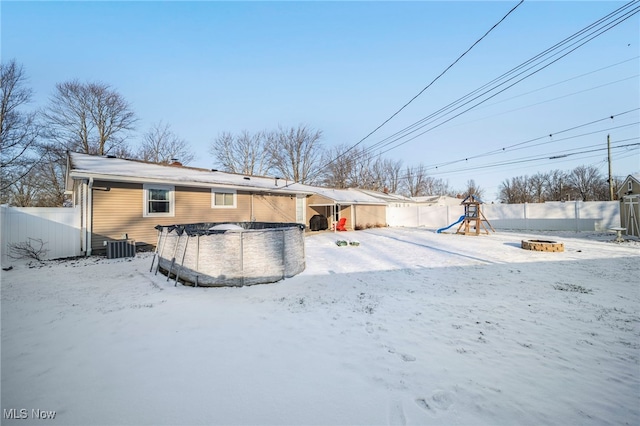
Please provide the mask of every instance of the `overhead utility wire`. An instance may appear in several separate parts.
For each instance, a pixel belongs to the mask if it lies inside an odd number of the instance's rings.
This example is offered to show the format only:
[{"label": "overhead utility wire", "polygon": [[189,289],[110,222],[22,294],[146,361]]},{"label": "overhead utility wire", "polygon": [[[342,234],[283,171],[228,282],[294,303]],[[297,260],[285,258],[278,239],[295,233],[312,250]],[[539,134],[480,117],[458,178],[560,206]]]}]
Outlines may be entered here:
[{"label": "overhead utility wire", "polygon": [[[523,106],[509,110],[497,113],[492,115],[479,118],[465,123],[467,124],[506,114],[545,104],[546,103],[553,102],[558,100],[563,99],[576,95],[599,89],[622,82],[633,79],[637,79],[640,75],[640,73],[632,76],[617,80],[601,84],[601,85],[589,87],[589,88],[570,93],[564,95]],[[493,104],[491,105],[497,105],[500,101]]]},{"label": "overhead utility wire", "polygon": [[[533,71],[521,78],[468,108],[422,132],[379,153],[382,154],[394,149],[411,141],[467,112],[512,87],[527,78],[539,72],[565,57],[585,44],[616,26],[637,12],[640,7],[636,7],[629,16],[616,18],[618,22],[605,24],[609,27],[597,30],[601,32],[594,35],[592,33],[578,41],[571,44],[560,51],[566,50],[570,47],[575,46],[570,50],[548,63]],[[448,114],[465,106],[505,84],[529,71],[539,64],[536,64],[492,88],[489,89],[484,92],[452,110]],[[488,84],[471,93],[434,113],[428,116],[399,132],[396,135],[419,125],[438,114],[449,109],[454,105],[471,96],[488,85]],[[369,149],[379,146],[385,147],[397,142],[408,135],[417,131],[435,122],[439,117],[429,122],[386,143],[382,144],[384,140],[374,145]],[[521,65],[503,75],[504,76],[511,74],[514,70],[523,67]],[[552,57],[560,53],[555,53]],[[532,61],[530,59],[527,63]]]},{"label": "overhead utility wire", "polygon": [[[471,156],[461,159],[438,164],[433,166],[436,168],[457,163],[460,162],[492,155],[505,152],[514,148],[544,139],[562,134],[598,123],[611,120],[618,117],[640,110],[640,108],[636,108],[631,110],[626,111],[575,126],[547,134],[548,135],[541,136],[506,146],[502,148]],[[608,130],[608,129],[593,132],[596,133]],[[566,139],[556,139],[557,141]]]},{"label": "overhead utility wire", "polygon": [[[600,88],[638,77],[640,74],[636,74],[636,75],[604,84],[568,94],[563,96],[545,100],[537,103],[528,105],[518,108],[492,115],[492,116],[480,118],[466,123],[466,124],[477,121],[480,121],[490,117],[494,117],[500,115],[523,109],[564,98]],[[615,66],[640,58],[640,56],[636,56],[636,57],[604,67],[579,75],[527,92],[517,95],[507,99],[496,102],[486,106],[492,106],[520,97],[571,81]],[[381,142],[385,141],[401,132],[401,130],[395,134],[388,137]],[[467,157],[471,159],[476,157]]]},{"label": "overhead utility wire", "polygon": [[[495,24],[481,37],[476,41],[452,63],[417,94],[376,128],[360,140],[345,151],[345,153],[350,151],[367,139],[386,124],[390,121],[409,105],[430,87],[446,73],[493,30],[524,2],[524,0],[520,0],[520,2],[515,6]],[[336,161],[336,159],[333,159],[323,166],[323,168]]]},{"label": "overhead utility wire", "polygon": [[[438,176],[454,174],[472,170],[485,169],[495,169],[514,164],[518,164],[526,162],[544,160],[554,160],[588,152],[595,152],[599,150],[583,151],[575,151],[601,146],[601,144],[596,144],[583,147],[576,148],[521,157],[513,159],[493,162],[472,166],[467,166],[445,171],[441,170],[435,171],[430,173],[431,176]],[[640,139],[639,137],[618,140],[611,145],[612,150],[620,148],[639,146],[640,143],[621,145],[616,144]],[[408,175],[403,175],[398,178],[404,178]],[[608,148],[602,147],[600,150],[605,150]],[[419,169],[423,171],[424,169]]]},{"label": "overhead utility wire", "polygon": [[[387,146],[436,121],[435,119],[430,122],[418,127],[422,123],[451,109],[458,104],[464,104],[452,110],[459,109],[496,89],[540,64],[535,64],[505,81],[468,100],[479,92],[497,83],[538,60],[542,63],[550,58],[543,57],[581,36],[610,17],[618,14],[639,1],[635,0],[629,3],[586,27],[514,68],[464,96],[413,124],[374,144],[365,151],[371,151],[380,146]],[[585,44],[621,23],[638,12],[638,6],[622,16],[616,17],[613,22],[605,22],[604,29],[600,27],[584,37],[550,56],[555,56],[580,42],[580,44],[553,61],[534,71],[519,80],[480,102],[443,122],[423,132],[382,152],[386,152],[412,140],[440,126],[501,93],[516,84],[563,58]],[[415,127],[419,128],[410,132]],[[599,30],[598,34],[592,35]]]},{"label": "overhead utility wire", "polygon": [[637,60],[640,56],[635,56],[635,57],[603,67],[557,82],[526,92],[498,101],[486,106],[492,106],[524,96],[534,93],[578,79],[611,68],[615,67],[634,60]]},{"label": "overhead utility wire", "polygon": [[[481,169],[501,167],[509,165],[527,163],[525,162],[541,161],[543,160],[547,161],[551,158],[546,155],[535,157],[536,158],[526,157],[522,159],[512,160],[496,163],[471,167],[467,167],[455,170],[444,172],[437,172],[433,175],[451,174],[459,172],[466,172],[470,170],[477,170]],[[600,148],[575,152],[563,155],[561,158],[581,154],[605,151],[609,148],[603,147],[605,148]],[[610,147],[612,150],[636,146],[640,146],[640,142],[629,144]]]},{"label": "overhead utility wire", "polygon": [[[577,148],[527,156],[513,159],[478,165],[470,168],[462,168],[447,172],[437,173],[435,174],[445,174],[468,170],[492,168],[500,167],[504,165],[517,164],[531,161],[546,160],[554,160],[561,159],[580,154],[607,150],[609,147],[602,147],[602,144],[593,144],[588,146]],[[633,143],[629,144],[619,145],[612,144],[611,149],[616,149],[632,147],[640,145],[640,143]],[[626,142],[640,139],[637,137],[635,138],[628,138],[620,141],[616,141],[616,143]]]},{"label": "overhead utility wire", "polygon": [[[558,142],[601,133],[621,128],[633,126],[637,126],[640,122],[635,122],[629,124],[607,128],[572,136],[567,137],[550,141],[544,142],[531,146],[532,147]],[[419,168],[420,171],[425,172],[432,170],[437,170],[435,171],[431,171],[430,174],[445,174],[449,172],[443,171],[440,166],[432,166],[430,167],[423,167]],[[582,149],[586,147],[581,147],[567,150],[544,154],[537,154],[535,155],[552,156],[564,152],[569,152],[576,149]],[[639,138],[633,138],[616,141],[615,143],[638,139]],[[524,149],[524,146],[515,150]],[[500,162],[495,163],[489,163],[492,164],[500,164]],[[446,165],[454,164],[453,162]],[[473,170],[472,166],[469,170]],[[541,138],[537,138],[538,141]],[[527,156],[522,158],[528,158]],[[469,165],[464,167],[470,167]],[[549,137],[546,136],[542,138]]]},{"label": "overhead utility wire", "polygon": [[605,121],[611,120],[618,117],[640,110],[640,108],[636,108],[631,110],[626,111],[600,119],[594,120],[565,129],[554,132],[509,145],[499,149],[494,150],[457,160],[437,164],[430,166],[424,166],[418,169],[424,172],[431,170],[438,170],[442,167],[462,162],[466,162],[471,159],[475,159],[495,155],[509,151],[512,152],[517,150],[529,148],[554,142],[558,142],[608,131],[639,124],[638,122],[601,129],[590,132],[558,139],[558,137],[552,141],[544,142],[532,145],[528,147],[523,147],[523,145],[542,140],[569,132]]},{"label": "overhead utility wire", "polygon": [[[438,170],[430,173],[433,174],[445,174],[449,172],[441,171],[440,167],[451,165],[460,162],[465,162],[469,159],[474,159],[486,156],[495,155],[499,153],[505,152],[507,148],[521,147],[511,150],[511,152],[522,149],[534,147],[550,143],[559,142],[566,140],[592,135],[630,126],[637,126],[640,122],[635,122],[607,128],[599,129],[594,131],[566,137],[536,144],[526,147],[522,147],[522,145],[537,141],[569,132],[577,129],[595,124],[603,121],[612,119],[617,116],[640,110],[640,107],[626,112],[589,122],[553,133],[538,137],[522,142],[516,143],[504,148],[468,158],[430,166],[423,166],[417,169],[422,172],[426,172],[432,170]],[[617,142],[621,142],[634,139],[626,139]],[[543,154],[549,156],[553,154],[552,153]],[[399,177],[402,178],[407,176],[405,175]],[[458,170],[453,171],[457,172]]]}]

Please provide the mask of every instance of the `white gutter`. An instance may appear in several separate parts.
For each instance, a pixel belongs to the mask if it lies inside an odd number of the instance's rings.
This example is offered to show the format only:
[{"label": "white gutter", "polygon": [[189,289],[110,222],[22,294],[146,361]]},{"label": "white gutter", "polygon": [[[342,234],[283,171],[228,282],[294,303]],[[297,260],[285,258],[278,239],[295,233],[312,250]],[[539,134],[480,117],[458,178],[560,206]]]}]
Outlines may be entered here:
[{"label": "white gutter", "polygon": [[152,183],[167,184],[177,186],[212,188],[226,188],[246,191],[250,191],[266,193],[287,194],[287,195],[298,194],[312,195],[315,193],[310,191],[291,189],[282,189],[285,187],[266,187],[247,185],[240,185],[232,183],[198,181],[188,180],[176,180],[157,178],[139,177],[121,176],[78,171],[71,171],[70,176],[75,179],[82,178],[86,179],[89,178],[101,181],[108,181],[134,183]]},{"label": "white gutter", "polygon": [[92,251],[92,236],[92,213],[93,209],[92,202],[92,193],[94,181],[93,177],[90,177],[89,179],[87,195],[86,216],[87,225],[85,229],[86,235],[85,239],[86,243],[86,256],[90,256]]}]

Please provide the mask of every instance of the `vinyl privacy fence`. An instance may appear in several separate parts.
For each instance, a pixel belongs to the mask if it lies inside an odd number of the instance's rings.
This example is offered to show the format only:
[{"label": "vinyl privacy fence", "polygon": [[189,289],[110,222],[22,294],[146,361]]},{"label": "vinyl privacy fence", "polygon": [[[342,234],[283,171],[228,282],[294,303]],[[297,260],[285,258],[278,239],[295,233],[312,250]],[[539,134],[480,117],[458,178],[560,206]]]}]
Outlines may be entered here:
[{"label": "vinyl privacy fence", "polygon": [[[534,204],[482,204],[482,211],[495,229],[501,230],[601,231],[620,226],[620,205],[618,201],[604,202],[557,202]],[[47,252],[45,259],[51,259],[76,256],[84,254],[81,243],[80,212],[79,207],[67,208],[21,208],[0,206],[1,231],[0,236],[0,248],[2,264],[7,265],[12,260],[8,256],[11,245],[27,242],[31,239],[42,241]],[[405,207],[387,207],[387,221],[390,226],[440,228],[455,222],[464,212],[463,206],[437,206],[416,205]],[[453,226],[450,231],[454,233],[457,228]]]},{"label": "vinyl privacy fence", "polygon": [[[481,205],[483,214],[495,229],[510,230],[555,231],[605,231],[610,228],[620,226],[620,205],[618,201],[596,202],[555,202],[528,204],[485,204]],[[464,212],[463,206],[436,206],[417,205],[402,207],[389,207],[387,211],[387,219],[390,226],[423,227],[436,229],[444,227],[456,221]],[[457,228],[453,226],[450,231],[455,232]]]},{"label": "vinyl privacy fence", "polygon": [[52,259],[76,256],[83,254],[81,246],[80,215],[80,207],[66,208],[21,208],[1,206],[0,211],[1,230],[0,239],[0,247],[3,265],[10,263],[11,247],[16,244],[27,243],[31,241],[34,246],[39,247],[41,240],[44,244],[43,248],[48,251],[42,259]]}]

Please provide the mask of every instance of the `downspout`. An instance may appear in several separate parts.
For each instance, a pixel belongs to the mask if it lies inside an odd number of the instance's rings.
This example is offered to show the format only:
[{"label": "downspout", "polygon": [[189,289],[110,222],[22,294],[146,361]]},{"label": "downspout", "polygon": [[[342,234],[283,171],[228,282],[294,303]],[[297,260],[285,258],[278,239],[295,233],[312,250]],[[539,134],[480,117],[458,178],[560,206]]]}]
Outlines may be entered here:
[{"label": "downspout", "polygon": [[91,239],[92,231],[92,212],[93,208],[92,195],[94,181],[92,176],[89,179],[87,195],[86,216],[87,225],[85,229],[86,234],[85,238],[86,244],[86,256],[90,256],[92,251],[92,237]]},{"label": "downspout", "polygon": [[353,204],[352,206],[351,223],[352,229],[355,230],[355,225],[357,217],[356,216],[356,204]]},{"label": "downspout", "polygon": [[254,192],[250,193],[251,209],[250,220],[251,222],[255,222],[254,211]]}]

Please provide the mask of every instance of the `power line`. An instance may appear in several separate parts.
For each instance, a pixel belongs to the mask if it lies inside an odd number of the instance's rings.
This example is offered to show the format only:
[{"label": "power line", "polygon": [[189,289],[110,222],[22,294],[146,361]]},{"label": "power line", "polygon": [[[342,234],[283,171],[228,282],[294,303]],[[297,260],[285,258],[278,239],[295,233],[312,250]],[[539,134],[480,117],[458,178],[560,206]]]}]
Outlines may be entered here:
[{"label": "power line", "polygon": [[[524,2],[524,0],[520,0],[520,2],[515,6],[495,24],[481,37],[477,40],[453,62],[418,93],[388,118],[385,121],[364,137],[345,151],[345,153],[350,151],[367,139],[386,124],[390,121],[409,105],[437,81],[466,55],[470,51],[479,43],[493,30]],[[333,159],[323,166],[323,168],[333,163],[336,159]]]},{"label": "power line", "polygon": [[[513,148],[520,147],[538,141],[563,134],[604,121],[614,120],[612,119],[640,110],[640,108],[636,108],[631,110],[630,110],[603,118],[595,120],[541,136],[506,146],[502,148],[471,156],[460,159],[434,165],[435,168],[453,164],[471,159],[480,158],[506,152],[509,150],[513,151]],[[555,141],[559,141],[592,134],[599,133],[604,131],[613,130],[617,128],[630,126],[628,124],[587,133],[562,139],[555,139]],[[537,146],[540,144],[530,145],[533,146]]]},{"label": "power line", "polygon": [[[469,170],[475,170],[476,167],[465,166],[464,168],[446,171],[442,171],[442,167],[464,162],[468,165],[468,160],[531,148],[551,143],[557,143],[563,141],[592,135],[632,126],[637,126],[640,122],[634,122],[611,127],[603,128],[593,131],[565,137],[539,143],[525,147],[523,145],[538,141],[579,129],[588,126],[608,120],[640,110],[640,107],[632,110],[627,111],[601,119],[593,120],[589,122],[525,141],[516,143],[501,149],[457,160],[430,166],[423,166],[412,170],[424,173],[428,172],[432,175],[452,174],[460,171]],[[551,156],[573,151],[576,149],[584,149],[585,147],[576,148],[574,149],[535,155],[547,159]],[[520,159],[512,160],[506,160],[503,162],[490,163],[489,165],[478,166],[484,168],[493,166],[497,167],[504,163],[508,165],[510,161],[518,161],[532,157],[521,157]],[[613,143],[618,143],[631,140],[636,140],[639,138],[631,138],[617,141]],[[406,175],[400,175],[400,179],[408,177]],[[507,151],[507,149],[516,147],[518,148]]]},{"label": "power line", "polygon": [[[603,128],[589,132],[579,134],[562,138],[557,138],[558,135],[562,135],[579,129],[615,119],[640,110],[640,108],[636,108],[598,119],[594,120],[550,133],[506,146],[502,148],[493,150],[483,153],[429,166],[423,166],[417,169],[418,170],[425,173],[431,170],[437,170],[437,174],[448,173],[440,171],[442,167],[448,166],[459,163],[468,163],[469,160],[476,159],[539,146],[551,143],[555,143],[563,141],[605,132],[622,128],[633,126],[637,126],[640,122],[634,122],[611,127]],[[547,141],[527,146],[523,146],[546,139],[556,137],[551,141]]]},{"label": "power line", "polygon": [[563,80],[526,92],[501,100],[485,106],[486,107],[496,105],[502,103],[524,96],[544,90],[553,87],[587,76],[602,71],[621,65],[634,60],[637,60],[640,56],[635,56],[635,57],[603,67]]},{"label": "power line", "polygon": [[[578,46],[572,49],[556,59],[540,68],[533,71],[529,74],[523,77],[486,98],[460,112],[417,135],[405,141],[399,143],[385,150],[380,152],[382,154],[405,144],[430,131],[435,129],[469,111],[501,93],[507,90],[525,79],[530,77],[548,67],[566,56],[593,39],[612,28],[611,27],[585,41]],[[491,89],[472,99],[473,102],[478,99],[483,95],[495,89]],[[421,128],[426,127],[425,126],[419,127]],[[389,145],[388,143],[383,146]],[[527,71],[531,69],[530,67]],[[510,79],[506,81],[512,80]]]},{"label": "power line", "polygon": [[[640,76],[640,74],[635,74],[635,75],[614,81],[601,84],[597,86],[593,86],[586,89],[581,90],[553,98],[548,99],[531,104],[505,111],[499,113],[469,121],[463,124],[467,124],[495,117],[506,114],[525,109],[566,98],[576,95],[599,89],[608,86],[629,80],[636,78]],[[496,105],[501,102],[497,102],[492,105]],[[517,97],[513,97],[509,99],[513,99]],[[554,86],[552,85],[547,87]],[[536,92],[534,91],[529,93]]]},{"label": "power line", "polygon": [[[547,154],[534,157],[525,157],[523,158],[488,164],[462,168],[445,172],[436,172],[431,175],[436,175],[451,174],[459,172],[467,172],[471,170],[476,170],[492,168],[537,161],[547,161],[551,158]],[[557,157],[560,158],[565,158],[576,155],[581,154],[607,151],[606,147],[602,148],[598,148],[568,153]],[[640,142],[615,146],[611,146],[611,150],[632,147],[640,147]]]},{"label": "power line", "polygon": [[[553,64],[589,42],[615,27],[637,13],[639,6],[629,10],[625,10],[639,2],[636,0],[626,4],[567,38],[475,90],[407,127],[380,141],[365,150],[362,155],[375,149],[389,146],[395,142],[399,142],[378,154],[382,154],[405,144],[446,123],[476,107]],[[462,108],[478,100],[476,104],[469,107],[451,117],[404,141],[402,139]],[[499,90],[500,88],[514,79],[518,80]],[[335,159],[326,164],[331,164]],[[354,148],[360,142],[350,148]]]}]

